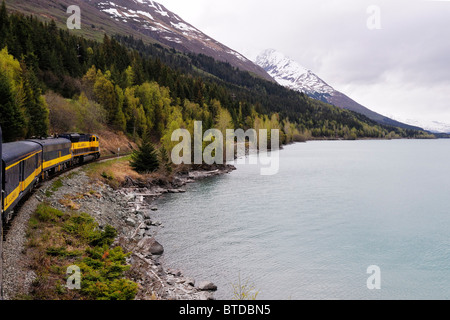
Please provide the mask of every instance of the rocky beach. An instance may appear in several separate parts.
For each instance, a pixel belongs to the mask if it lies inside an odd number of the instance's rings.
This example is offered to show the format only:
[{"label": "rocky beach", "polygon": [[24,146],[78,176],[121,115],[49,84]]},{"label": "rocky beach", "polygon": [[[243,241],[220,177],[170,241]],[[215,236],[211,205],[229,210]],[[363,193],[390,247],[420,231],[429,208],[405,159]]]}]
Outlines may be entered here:
[{"label": "rocky beach", "polygon": [[52,181],[44,182],[20,208],[8,231],[4,245],[3,262],[3,290],[5,299],[17,299],[28,294],[36,275],[29,265],[26,243],[27,239],[27,222],[39,204],[44,201],[59,210],[73,210],[87,213],[93,217],[102,229],[109,225],[115,228],[118,234],[113,246],[121,246],[125,252],[130,252],[127,262],[131,267],[126,276],[139,285],[136,300],[207,300],[214,299],[214,291],[218,288],[207,279],[192,279],[184,276],[182,271],[166,268],[161,260],[164,250],[163,244],[159,243],[157,237],[158,230],[164,227],[164,221],[154,221],[152,213],[159,209],[153,204],[157,198],[166,193],[186,193],[185,186],[198,180],[232,172],[235,168],[231,166],[215,166],[213,167],[200,167],[178,172],[170,179],[161,179],[139,180],[127,177],[119,188],[114,188],[101,181],[91,179],[81,167],[59,176],[61,183],[57,190],[51,189]]}]

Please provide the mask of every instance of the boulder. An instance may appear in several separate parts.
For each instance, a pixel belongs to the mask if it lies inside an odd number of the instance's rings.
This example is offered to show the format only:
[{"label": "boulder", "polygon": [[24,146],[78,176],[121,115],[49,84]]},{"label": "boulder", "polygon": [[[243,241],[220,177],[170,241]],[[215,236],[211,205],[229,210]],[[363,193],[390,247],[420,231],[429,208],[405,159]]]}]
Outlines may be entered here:
[{"label": "boulder", "polygon": [[153,241],[155,242],[151,245],[150,250],[149,250],[152,255],[162,255],[164,253],[164,249],[162,245],[156,241]]},{"label": "boulder", "polygon": [[136,227],[136,221],[130,218],[127,218],[126,220],[126,224],[129,226],[134,227]]},{"label": "boulder", "polygon": [[168,274],[178,277],[181,277],[183,275],[181,271],[179,270],[170,269],[166,272],[168,272]]},{"label": "boulder", "polygon": [[153,255],[161,255],[164,253],[164,249],[162,245],[153,238],[151,238],[147,237],[143,239],[138,243],[138,247],[145,253],[143,254],[147,254],[149,253]]},{"label": "boulder", "polygon": [[147,220],[151,219],[151,215],[149,211],[145,211],[144,214],[144,218]]},{"label": "boulder", "polygon": [[185,281],[185,283],[193,287],[195,286],[195,280],[191,278],[186,278]]},{"label": "boulder", "polygon": [[204,292],[204,291],[199,293],[198,298],[201,301],[207,301],[214,300],[214,299],[213,295],[209,292]]},{"label": "boulder", "polygon": [[203,281],[199,283],[197,287],[200,291],[216,291],[218,287],[211,282],[207,281]]}]

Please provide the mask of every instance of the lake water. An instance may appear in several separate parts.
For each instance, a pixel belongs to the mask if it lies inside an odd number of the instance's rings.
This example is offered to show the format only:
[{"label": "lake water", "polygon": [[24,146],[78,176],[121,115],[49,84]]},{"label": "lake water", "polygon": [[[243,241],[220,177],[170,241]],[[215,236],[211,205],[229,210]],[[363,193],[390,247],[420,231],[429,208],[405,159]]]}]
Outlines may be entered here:
[{"label": "lake water", "polygon": [[[290,145],[280,151],[280,173],[273,176],[260,176],[258,166],[242,165],[232,174],[190,184],[185,194],[167,195],[159,201],[157,217],[166,226],[156,235],[165,248],[164,260],[170,266],[181,270],[198,281],[209,280],[218,285],[217,299],[233,299],[232,285],[248,279],[259,292],[258,299],[450,299],[450,140],[394,140],[390,141],[360,141],[312,142]],[[367,267],[377,265],[381,271],[381,290],[367,289]]]}]

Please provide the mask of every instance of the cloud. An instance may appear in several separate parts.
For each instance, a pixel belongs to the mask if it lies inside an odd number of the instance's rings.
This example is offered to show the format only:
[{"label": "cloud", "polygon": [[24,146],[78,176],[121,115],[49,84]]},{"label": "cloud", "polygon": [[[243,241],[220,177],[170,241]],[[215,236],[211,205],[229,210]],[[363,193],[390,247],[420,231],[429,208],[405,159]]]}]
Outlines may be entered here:
[{"label": "cloud", "polygon": [[[264,49],[273,48],[283,52],[306,67],[312,70],[328,83],[374,111],[390,114],[410,114],[409,118],[435,116],[450,123],[449,105],[450,97],[450,75],[450,43],[447,34],[450,29],[450,1],[400,0],[305,0],[301,1],[285,0],[272,1],[264,0],[232,0],[222,1],[200,0],[159,0],[166,6],[210,36],[252,59]],[[366,8],[375,4],[380,8],[381,30],[370,30],[366,27],[371,14]]]}]

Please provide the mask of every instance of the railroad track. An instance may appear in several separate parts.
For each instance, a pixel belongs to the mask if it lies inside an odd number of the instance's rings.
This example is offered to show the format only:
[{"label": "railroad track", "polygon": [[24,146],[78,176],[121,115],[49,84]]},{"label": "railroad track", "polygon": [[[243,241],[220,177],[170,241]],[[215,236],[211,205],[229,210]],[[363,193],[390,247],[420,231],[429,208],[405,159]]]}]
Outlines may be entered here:
[{"label": "railroad track", "polygon": [[[14,220],[14,218],[21,209],[26,202],[40,189],[42,181],[37,186],[37,187],[28,192],[15,207],[13,215],[11,219],[8,223],[3,224],[2,232],[2,236],[0,236],[0,259],[1,257],[0,266],[0,300],[3,300],[3,244],[6,240],[6,238]],[[75,165],[67,169],[54,174],[49,178],[44,181],[51,181],[57,178],[63,174],[67,173],[83,166],[87,164],[99,162],[98,163],[104,162],[109,160],[118,159],[128,156],[130,154],[125,154],[121,156],[114,155],[101,157],[90,161]]]},{"label": "railroad track", "polygon": [[[77,164],[67,169],[52,175],[49,179],[44,181],[51,181],[55,179],[64,174],[81,167],[87,164],[94,163],[99,163],[104,162],[109,160],[118,159],[128,156],[130,154],[126,154],[121,156],[116,156],[114,155],[101,157],[97,159],[86,162],[79,164]],[[13,216],[9,222],[3,224],[3,236],[2,241],[6,241],[6,237],[9,230],[10,229],[15,216],[21,209],[24,203],[40,189],[42,181],[37,186],[37,187],[32,190],[25,195],[21,201],[16,205]],[[3,251],[1,249],[0,253]]]}]

